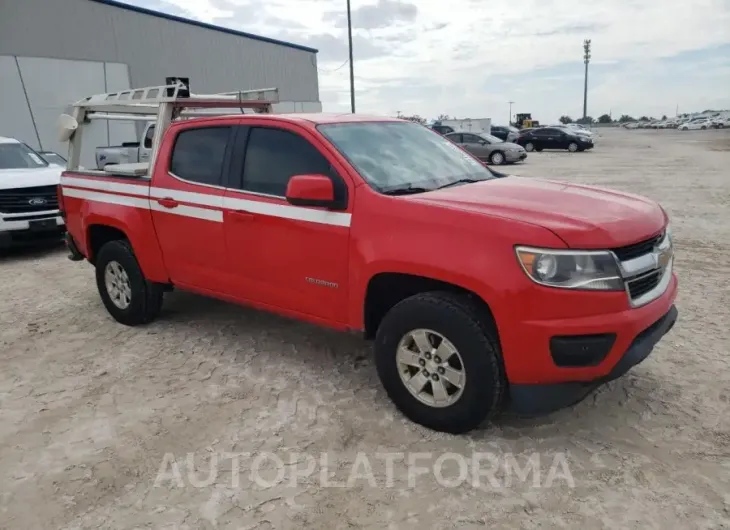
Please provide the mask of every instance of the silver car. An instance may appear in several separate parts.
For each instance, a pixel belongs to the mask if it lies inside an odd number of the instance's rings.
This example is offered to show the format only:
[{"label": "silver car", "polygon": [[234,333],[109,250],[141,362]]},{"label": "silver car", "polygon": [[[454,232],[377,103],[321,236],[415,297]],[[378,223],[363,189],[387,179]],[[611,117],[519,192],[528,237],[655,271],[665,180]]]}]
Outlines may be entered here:
[{"label": "silver car", "polygon": [[480,159],[490,164],[497,165],[520,162],[527,158],[527,153],[523,147],[514,143],[504,141],[494,136],[485,133],[463,132],[456,132],[446,134],[444,136]]}]

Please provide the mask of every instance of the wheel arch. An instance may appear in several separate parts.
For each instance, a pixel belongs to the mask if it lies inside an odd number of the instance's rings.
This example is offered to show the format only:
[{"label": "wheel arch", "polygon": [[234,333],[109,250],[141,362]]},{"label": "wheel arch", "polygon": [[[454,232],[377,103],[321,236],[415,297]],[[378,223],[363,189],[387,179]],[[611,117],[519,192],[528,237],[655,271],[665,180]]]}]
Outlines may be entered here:
[{"label": "wheel arch", "polygon": [[494,334],[496,340],[499,341],[498,327],[491,305],[470,286],[449,280],[440,279],[432,275],[426,276],[405,272],[384,272],[375,273],[368,281],[365,291],[363,310],[364,336],[368,339],[374,338],[380,323],[389,310],[401,301],[417,294],[436,291],[449,292],[462,295],[472,301],[480,310],[482,320]]}]

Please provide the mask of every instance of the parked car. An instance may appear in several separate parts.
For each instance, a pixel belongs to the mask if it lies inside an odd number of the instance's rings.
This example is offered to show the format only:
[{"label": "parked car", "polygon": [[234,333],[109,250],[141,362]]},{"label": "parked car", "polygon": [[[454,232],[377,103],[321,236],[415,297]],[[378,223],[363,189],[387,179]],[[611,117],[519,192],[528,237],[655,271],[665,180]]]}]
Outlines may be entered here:
[{"label": "parked car", "polygon": [[443,125],[435,124],[430,126],[430,128],[436,132],[437,132],[442,135],[444,135],[448,133],[454,132],[454,128],[449,126]]},{"label": "parked car", "polygon": [[481,160],[494,165],[499,165],[519,162],[523,161],[527,158],[527,154],[524,148],[516,143],[506,142],[494,136],[482,133],[456,132],[445,134],[446,138],[467,150]]},{"label": "parked car", "polygon": [[0,137],[0,249],[16,245],[36,243],[41,241],[56,240],[60,241],[66,229],[58,208],[57,191],[63,167],[49,164],[40,154],[21,141],[11,138]]},{"label": "parked car", "polygon": [[712,126],[714,128],[722,129],[723,128],[730,127],[730,116],[719,116],[711,120]]},{"label": "parked car", "polygon": [[560,128],[575,134],[586,136],[590,138],[595,142],[596,135],[594,132],[587,129],[581,126],[576,126],[573,124],[560,124],[549,126],[552,128]]},{"label": "parked car", "polygon": [[699,120],[693,120],[689,122],[685,123],[679,127],[679,130],[685,131],[690,130],[704,130],[712,128],[712,122],[708,119],[703,119]]},{"label": "parked car", "polygon": [[519,136],[520,130],[515,127],[511,126],[491,126],[491,135],[496,137],[506,142],[515,142]]},{"label": "parked car", "polygon": [[517,141],[518,144],[524,147],[527,152],[536,151],[541,151],[545,149],[554,149],[567,150],[571,152],[583,151],[594,147],[593,140],[588,136],[571,131],[564,128],[552,127],[547,127],[523,131]]},{"label": "parked car", "polygon": [[673,245],[668,216],[659,204],[643,197],[571,183],[512,176],[499,178],[472,154],[417,124],[403,120],[346,114],[276,115],[230,114],[214,117],[172,120],[173,111],[193,106],[252,105],[266,113],[267,102],[173,95],[161,101],[150,98],[134,101],[157,111],[162,140],[153,165],[128,164],[90,172],[76,168],[89,112],[103,112],[110,105],[106,94],[77,103],[61,137],[70,138],[69,169],[63,173],[60,198],[68,221],[70,258],[93,264],[99,296],[110,315],[124,326],[147,325],[159,315],[165,293],[175,287],[248,305],[374,339],[375,367],[387,394],[406,417],[429,428],[452,433],[471,431],[504,407],[521,414],[543,414],[578,402],[602,384],[622,376],[645,358],[676,322],[677,277],[673,271]]}]

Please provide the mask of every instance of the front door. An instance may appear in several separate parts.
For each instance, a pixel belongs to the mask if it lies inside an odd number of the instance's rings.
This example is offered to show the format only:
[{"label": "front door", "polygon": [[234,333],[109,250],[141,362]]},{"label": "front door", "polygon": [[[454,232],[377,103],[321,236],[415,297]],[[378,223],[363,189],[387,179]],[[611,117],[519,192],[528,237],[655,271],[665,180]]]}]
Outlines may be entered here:
[{"label": "front door", "polygon": [[490,154],[490,150],[488,142],[475,134],[467,133],[463,133],[463,146],[468,151],[477,157],[482,160],[487,160]]},{"label": "front door", "polygon": [[154,227],[168,272],[174,284],[221,292],[226,284],[226,250],[223,220],[223,176],[227,170],[235,127],[197,125],[180,130],[169,142],[169,148],[160,150],[161,157],[156,165],[158,169],[154,176],[154,185],[150,190],[150,202]]},{"label": "front door", "polygon": [[289,179],[294,175],[323,174],[331,177],[337,194],[345,197],[352,193],[344,179],[338,175],[330,160],[314,145],[311,133],[288,124],[269,126],[242,127],[238,135],[236,152],[246,149],[238,182],[234,175],[235,161],[232,166],[232,181],[225,197],[225,229],[228,252],[229,269],[235,279],[237,295],[241,298],[329,320],[346,321],[347,305],[349,228],[351,207],[346,211],[330,211],[326,209],[294,206],[285,201],[285,193]]}]

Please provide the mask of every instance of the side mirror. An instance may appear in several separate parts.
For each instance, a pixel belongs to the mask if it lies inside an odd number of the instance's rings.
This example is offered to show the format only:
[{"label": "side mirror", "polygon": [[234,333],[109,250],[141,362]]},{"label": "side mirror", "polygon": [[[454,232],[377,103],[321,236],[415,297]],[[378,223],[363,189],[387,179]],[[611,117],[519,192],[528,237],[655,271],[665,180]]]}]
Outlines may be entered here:
[{"label": "side mirror", "polygon": [[335,206],[334,188],[332,180],[326,175],[298,175],[291,177],[288,183],[286,193],[286,199],[290,204],[298,206],[329,207]]}]

